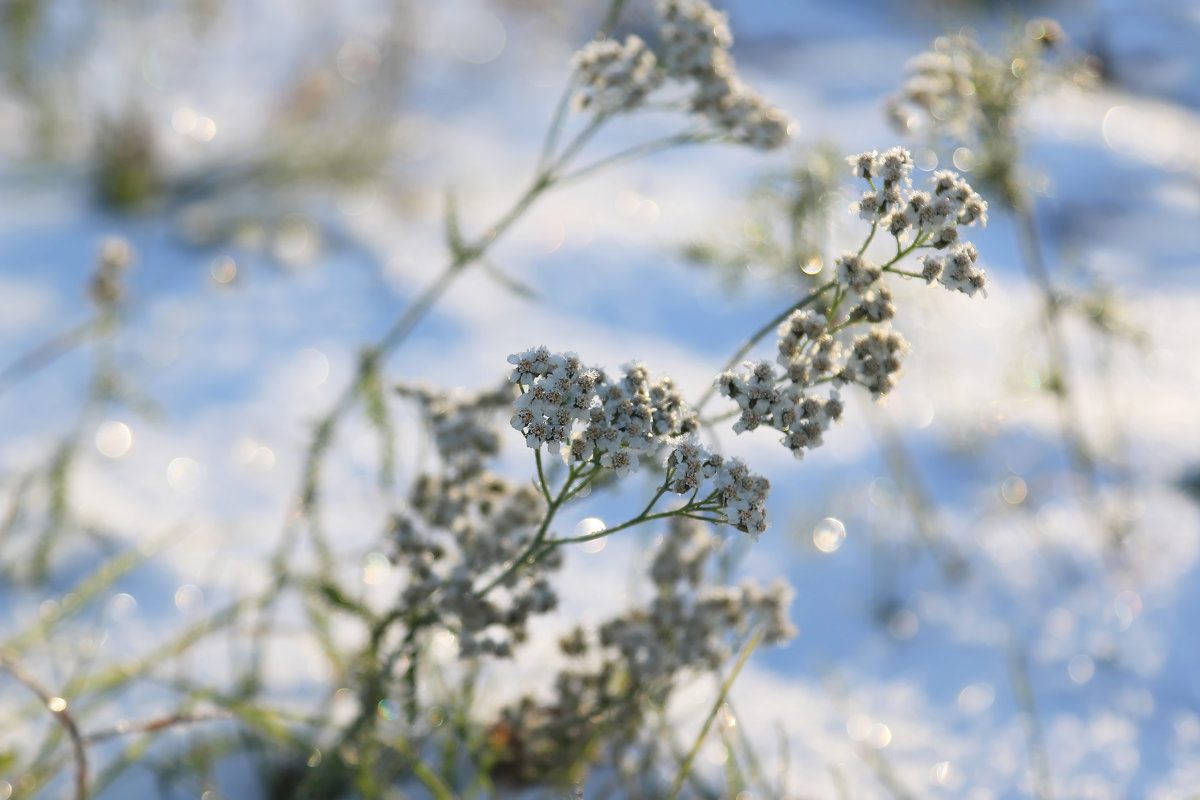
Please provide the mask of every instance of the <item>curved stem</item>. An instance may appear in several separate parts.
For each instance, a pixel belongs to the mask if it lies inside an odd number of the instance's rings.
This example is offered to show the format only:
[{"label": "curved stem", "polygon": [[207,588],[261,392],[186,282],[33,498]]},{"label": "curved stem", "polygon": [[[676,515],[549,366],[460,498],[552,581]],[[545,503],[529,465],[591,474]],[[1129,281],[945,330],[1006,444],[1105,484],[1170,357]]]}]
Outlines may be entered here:
[{"label": "curved stem", "polygon": [[68,737],[71,742],[76,768],[75,795],[76,800],[86,800],[88,793],[88,761],[84,739],[75,720],[69,711],[65,700],[52,694],[34,675],[12,656],[0,652],[0,670],[6,672],[32,692],[44,703]]},{"label": "curved stem", "polygon": [[603,169],[635,160],[642,157],[678,146],[707,143],[719,138],[717,134],[698,132],[685,132],[637,145],[599,159],[562,176],[557,180],[560,185],[573,183]]}]

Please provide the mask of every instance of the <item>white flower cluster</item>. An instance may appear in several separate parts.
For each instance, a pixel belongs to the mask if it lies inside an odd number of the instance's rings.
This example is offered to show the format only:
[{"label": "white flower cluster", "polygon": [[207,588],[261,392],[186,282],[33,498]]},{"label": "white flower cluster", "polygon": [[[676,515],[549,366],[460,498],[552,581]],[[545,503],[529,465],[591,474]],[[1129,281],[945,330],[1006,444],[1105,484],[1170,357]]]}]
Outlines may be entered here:
[{"label": "white flower cluster", "polygon": [[511,425],[525,435],[528,447],[557,446],[568,463],[585,463],[593,460],[623,476],[639,468],[640,456],[655,455],[669,439],[694,431],[698,426],[697,416],[686,405],[668,377],[652,381],[644,364],[628,364],[620,381],[610,381],[602,371],[584,367],[574,353],[553,354],[544,346],[508,357],[514,367],[511,380],[523,389],[515,404]]},{"label": "white flower cluster", "polygon": [[851,356],[847,361],[841,380],[858,383],[871,392],[874,399],[880,399],[894,388],[901,369],[901,357],[910,351],[909,343],[898,333],[883,326],[874,326],[866,334],[856,337],[853,343]]},{"label": "white flower cluster", "polygon": [[[987,225],[987,204],[960,175],[948,170],[937,171],[931,178],[931,192],[913,190],[911,184],[912,158],[906,149],[895,147],[881,154],[874,151],[847,158],[855,175],[866,180],[870,187],[852,207],[862,218],[887,231],[902,245],[911,241],[923,247],[946,249],[960,242],[960,226]],[[985,274],[974,266],[976,252],[973,246],[966,245],[969,249],[956,252],[973,254],[967,266],[952,270],[942,261],[943,271],[928,266],[924,275],[928,281],[939,280],[948,288],[972,295],[986,286]],[[837,269],[838,281],[864,297],[881,276],[882,270],[859,254],[847,253],[839,259]],[[881,308],[872,311],[875,316],[886,309],[886,300]]]},{"label": "white flower cluster", "polygon": [[442,476],[423,475],[415,481],[406,510],[393,516],[391,534],[396,564],[406,570],[408,581],[400,600],[413,616],[429,615],[457,635],[462,657],[488,653],[503,657],[511,656],[513,645],[524,640],[530,616],[555,609],[558,598],[544,575],[562,563],[556,551],[516,575],[506,584],[507,593],[481,596],[482,578],[502,570],[523,552],[533,538],[544,511],[543,499],[533,487],[515,484],[486,470]]},{"label": "white flower cluster", "polygon": [[733,140],[763,150],[779,148],[789,140],[792,124],[785,114],[740,81],[729,49],[733,42],[725,14],[714,10],[705,0],[662,0],[659,5],[662,22],[658,35],[658,58],[638,36],[629,35],[623,43],[608,39],[590,42],[574,58],[581,85],[574,99],[577,108],[605,113],[628,112],[639,106],[666,78],[695,85],[690,98],[691,109]]},{"label": "white flower cluster", "polygon": [[736,141],[764,150],[777,148],[786,143],[790,135],[791,122],[784,113],[740,81],[729,49],[733,42],[725,14],[715,10],[704,0],[660,0],[659,8],[663,21],[659,36],[662,63],[671,78],[680,81],[695,81],[691,104],[693,111],[702,115],[718,128],[724,130]]},{"label": "white flower cluster", "polygon": [[712,479],[717,506],[723,510],[728,521],[740,531],[750,533],[756,537],[765,531],[768,526],[765,515],[765,502],[770,486],[768,479],[752,473],[740,458],[727,459],[710,451],[690,438],[686,438],[677,443],[667,458],[668,481],[667,489],[680,495],[698,491],[704,480]]},{"label": "white flower cluster", "polygon": [[395,388],[399,394],[416,400],[420,407],[427,426],[433,433],[435,447],[443,460],[459,462],[469,460],[478,461],[499,451],[500,437],[495,424],[495,412],[511,404],[514,397],[513,386],[506,384],[494,390],[471,394],[459,392],[445,392],[421,385],[400,384]]},{"label": "white flower cluster", "polygon": [[[881,278],[889,271],[942,283],[946,288],[972,295],[985,289],[987,277],[976,265],[978,252],[972,243],[959,241],[959,226],[986,225],[987,203],[957,174],[946,170],[933,173],[930,192],[912,190],[913,161],[908,151],[897,146],[882,153],[872,151],[847,158],[854,174],[871,186],[851,208],[873,224],[869,240],[881,228],[896,238],[896,257],[881,266],[865,257],[866,244],[859,252],[846,252],[836,261],[834,280],[815,296],[834,290],[825,312],[796,309],[778,329],[778,364],[784,369],[781,375],[769,361],[745,362],[739,371],[726,371],[715,379],[719,393],[736,401],[741,414],[733,429],[739,433],[766,425],[784,433],[782,441],[797,458],[822,443],[824,432],[842,416],[843,405],[836,391],[823,398],[812,393],[813,388],[826,382],[837,388],[849,384],[863,385],[877,401],[893,389],[910,346],[889,324],[897,313],[892,294]],[[923,257],[921,274],[896,269],[898,260],[917,248],[942,250],[942,254]],[[870,324],[867,332],[851,339],[847,348],[836,336],[859,322]]]},{"label": "white flower cluster", "polygon": [[753,474],[741,459],[731,458],[722,464],[713,479],[722,507],[729,522],[740,531],[753,534],[756,538],[768,528],[764,507],[770,484],[766,478]]},{"label": "white flower cluster", "polygon": [[716,539],[706,525],[676,516],[653,558],[649,571],[656,588],[654,599],[645,608],[635,608],[600,625],[597,631],[577,628],[560,642],[564,653],[578,662],[557,674],[552,699],[540,702],[531,696],[502,712],[500,725],[522,744],[521,753],[509,753],[515,778],[522,781],[543,781],[577,760],[578,752],[599,740],[622,741],[637,734],[647,708],[664,705],[685,671],[717,668],[728,660],[735,646],[755,628],[762,628],[764,645],[780,643],[796,635],[787,613],[794,593],[782,580],[764,588],[750,581],[738,586],[715,585],[710,577],[718,551]]},{"label": "white flower cluster", "polygon": [[740,416],[733,429],[739,433],[766,426],[784,433],[782,441],[798,460],[805,452],[820,445],[825,431],[843,415],[843,404],[836,390],[824,397],[810,391],[814,385],[835,380],[847,383],[842,357],[844,348],[827,330],[827,322],[822,315],[807,311],[796,311],[779,328],[779,355],[777,360],[786,370],[781,376],[770,361],[746,362],[741,372],[727,371],[717,377],[716,384],[721,394],[735,400],[739,404]]},{"label": "white flower cluster", "polygon": [[574,97],[577,108],[607,113],[632,110],[663,82],[663,74],[658,68],[655,55],[637,35],[628,35],[624,44],[610,39],[592,41],[576,54],[572,63],[579,72],[581,87]]},{"label": "white flower cluster", "polygon": [[949,289],[961,291],[971,297],[978,291],[986,291],[986,277],[984,272],[975,266],[979,254],[973,243],[967,242],[953,247],[945,254],[940,256],[926,256],[921,259],[923,267],[922,274],[927,282],[939,281]]}]

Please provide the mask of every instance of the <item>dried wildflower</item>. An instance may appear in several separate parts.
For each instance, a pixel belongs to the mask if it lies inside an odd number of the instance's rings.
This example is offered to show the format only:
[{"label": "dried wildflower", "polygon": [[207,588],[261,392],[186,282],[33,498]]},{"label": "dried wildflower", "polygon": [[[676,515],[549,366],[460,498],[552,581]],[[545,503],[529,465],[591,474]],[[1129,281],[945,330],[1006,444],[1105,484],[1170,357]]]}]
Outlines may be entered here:
[{"label": "dried wildflower", "polygon": [[901,368],[901,358],[909,352],[910,346],[898,332],[880,326],[872,328],[867,334],[858,337],[854,340],[851,355],[839,377],[840,381],[857,383],[869,390],[875,399],[880,399],[893,388]]},{"label": "dried wildflower", "polygon": [[1062,57],[1055,63],[1050,61],[1063,37],[1057,23],[1044,19],[1028,22],[1023,37],[1004,53],[993,54],[981,47],[970,32],[936,38],[930,50],[911,59],[906,68],[907,75],[899,92],[889,100],[889,115],[902,131],[925,131],[935,143],[940,140],[953,148],[966,147],[972,154],[981,183],[1011,208],[1021,204],[1024,191],[1020,170],[1020,146],[1017,135],[1017,115],[1026,98],[1053,82],[1070,82],[1083,87],[1095,81],[1095,63]]},{"label": "dried wildflower", "polygon": [[845,253],[838,260],[836,264],[836,273],[838,281],[860,294],[866,291],[882,274],[880,267],[871,263],[861,256],[853,253]]},{"label": "dried wildflower", "polygon": [[529,696],[505,709],[493,729],[504,731],[497,773],[514,782],[523,784],[555,779],[598,741],[632,741],[638,736],[648,708],[663,706],[679,683],[679,676],[691,670],[717,668],[729,659],[735,645],[754,629],[762,630],[763,644],[782,643],[796,634],[787,616],[793,592],[782,580],[764,588],[752,582],[729,586],[711,583],[718,551],[715,538],[705,524],[675,516],[652,558],[649,571],[656,593],[647,605],[624,612],[591,631],[577,627],[561,641],[561,651],[575,660],[554,679],[550,698],[539,700]]},{"label": "dried wildflower", "polygon": [[656,454],[666,440],[695,430],[698,424],[695,414],[690,410],[669,378],[652,380],[644,364],[628,364],[620,380],[611,382],[602,371],[585,368],[574,354],[552,354],[544,347],[509,357],[514,368],[511,380],[524,388],[514,404],[513,427],[525,434],[528,447],[557,446],[568,463],[588,462],[593,460],[623,476],[639,468],[639,455]]},{"label": "dried wildflower", "polygon": [[[845,252],[836,262],[834,279],[808,301],[831,289],[833,299],[825,313],[797,309],[777,328],[779,372],[769,361],[749,362],[716,377],[715,390],[737,402],[740,414],[733,427],[737,433],[770,426],[783,434],[781,442],[798,458],[823,443],[823,435],[841,416],[845,407],[837,391],[822,395],[817,391],[822,384],[863,386],[879,401],[895,386],[909,344],[888,325],[897,312],[892,292],[883,282],[888,273],[941,282],[946,288],[972,295],[985,289],[986,277],[976,266],[978,252],[972,244],[959,240],[959,228],[986,224],[987,204],[962,177],[948,170],[933,174],[929,191],[912,189],[913,160],[906,149],[895,147],[883,152],[871,151],[846,158],[852,172],[870,187],[851,208],[873,225],[868,240],[858,252]],[[864,255],[871,238],[881,229],[895,238],[896,252],[889,261],[877,265]],[[941,249],[944,255],[922,257],[920,274],[899,269],[897,263],[917,249]],[[851,338],[852,327],[867,324],[867,331]]]},{"label": "dried wildflower", "polygon": [[396,389],[399,394],[416,400],[433,435],[435,447],[442,458],[448,461],[482,463],[483,459],[499,452],[500,436],[495,424],[496,412],[510,405],[514,398],[513,386],[506,384],[493,390],[472,394],[454,391],[450,392],[439,391],[424,385],[399,384]]},{"label": "dried wildflower", "polygon": [[763,150],[776,149],[788,141],[793,126],[785,114],[740,80],[729,49],[733,42],[726,16],[702,0],[663,0],[659,4],[661,20],[657,43],[657,57],[640,38],[630,35],[623,44],[610,39],[588,43],[573,59],[580,76],[581,89],[575,95],[576,108],[601,113],[625,112],[635,110],[667,79],[692,86],[689,102],[692,112],[704,118],[714,129],[736,142]]},{"label": "dried wildflower", "polygon": [[733,42],[726,17],[702,0],[663,0],[659,5],[662,23],[659,40],[662,64],[671,78],[682,82],[693,81],[695,85],[691,99],[692,110],[705,118],[716,127],[727,132],[735,141],[766,150],[782,146],[790,136],[791,124],[785,115],[740,81],[734,62],[728,51]]},{"label": "dried wildflower", "polygon": [[482,593],[486,578],[503,570],[528,547],[544,514],[541,495],[534,489],[481,469],[438,476],[425,473],[415,481],[405,509],[393,515],[391,534],[396,564],[408,575],[401,599],[412,615],[427,615],[457,634],[462,657],[488,654],[503,658],[511,654],[512,644],[524,640],[529,617],[553,610],[558,600],[544,573],[562,564],[559,557],[547,557],[506,581],[507,594],[503,599]]},{"label": "dried wildflower", "polygon": [[943,256],[928,256],[923,259],[923,274],[927,281],[940,280],[948,289],[960,291],[970,296],[982,291],[986,294],[986,277],[984,271],[975,267],[979,252],[971,242],[955,246]]},{"label": "dried wildflower", "polygon": [[756,538],[767,529],[764,506],[770,484],[766,478],[751,473],[745,463],[734,457],[723,462],[716,472],[713,481],[721,500],[721,507],[725,509],[727,518],[739,530],[753,534]]},{"label": "dried wildflower", "polygon": [[[899,243],[945,250],[953,248],[950,260],[927,256],[923,258],[921,276],[929,283],[940,280],[948,289],[962,291],[970,295],[986,287],[984,272],[973,267],[977,250],[968,242],[962,242],[959,228],[986,225],[988,208],[987,203],[960,174],[947,170],[936,171],[931,177],[931,192],[910,190],[911,157],[902,148],[893,148],[882,154],[872,152],[850,157],[847,161],[855,175],[867,179],[872,188],[850,209],[888,232]],[[861,295],[878,277],[874,268],[861,255],[846,253],[838,263],[838,281]],[[885,305],[862,309],[862,316],[875,322],[890,318]],[[953,262],[957,270],[952,277],[946,267]],[[875,188],[875,178],[882,179],[882,188]],[[965,252],[975,254],[969,258],[964,257]]]},{"label": "dried wildflower", "polygon": [[575,55],[574,64],[580,75],[581,88],[574,97],[576,107],[582,110],[594,110],[604,113],[632,111],[644,101],[647,96],[661,84],[663,76],[658,67],[655,55],[637,35],[628,35],[624,44],[608,39],[591,42]]}]

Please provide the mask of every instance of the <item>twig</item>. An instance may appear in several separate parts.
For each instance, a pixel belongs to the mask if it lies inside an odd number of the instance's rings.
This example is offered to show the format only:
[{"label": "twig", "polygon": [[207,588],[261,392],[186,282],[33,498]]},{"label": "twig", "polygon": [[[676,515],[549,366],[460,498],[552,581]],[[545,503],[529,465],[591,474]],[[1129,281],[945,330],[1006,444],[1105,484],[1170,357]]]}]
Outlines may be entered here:
[{"label": "twig", "polygon": [[67,709],[67,703],[62,697],[55,695],[47,689],[12,655],[0,652],[0,669],[7,673],[37,696],[45,705],[71,741],[74,761],[76,766],[75,796],[77,800],[86,800],[88,793],[88,763],[84,740],[72,715]]},{"label": "twig", "polygon": [[232,712],[224,710],[209,712],[182,712],[167,716],[131,723],[121,723],[111,728],[91,733],[84,736],[84,741],[89,744],[123,736],[155,732],[178,725],[228,719],[233,716]]}]

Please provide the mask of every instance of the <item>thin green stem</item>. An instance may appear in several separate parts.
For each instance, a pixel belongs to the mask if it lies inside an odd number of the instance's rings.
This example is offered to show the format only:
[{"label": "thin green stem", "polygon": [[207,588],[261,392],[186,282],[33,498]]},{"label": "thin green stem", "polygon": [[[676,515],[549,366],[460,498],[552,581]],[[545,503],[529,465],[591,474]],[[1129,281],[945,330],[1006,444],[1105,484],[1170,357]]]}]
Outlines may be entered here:
[{"label": "thin green stem", "polygon": [[576,85],[578,72],[572,72],[558,101],[551,124],[547,131],[537,163],[537,172],[544,172],[551,159],[556,148],[570,108],[570,101]]},{"label": "thin green stem", "polygon": [[622,11],[628,0],[612,0],[606,14],[603,22],[598,33],[598,38],[606,38],[611,34],[615,27]]},{"label": "thin green stem", "polygon": [[62,697],[55,695],[49,690],[20,662],[13,655],[0,652],[0,671],[6,672],[36,695],[47,708],[69,738],[76,767],[75,796],[76,800],[86,800],[88,793],[88,762],[85,741],[72,714],[68,709],[68,704]]},{"label": "thin green stem", "polygon": [[871,229],[868,235],[859,249],[857,255],[862,256],[873,239],[878,228],[878,219],[876,218],[872,223]]},{"label": "thin green stem", "polygon": [[549,489],[544,471],[540,447],[535,450],[535,459],[538,485],[541,492],[548,504],[553,502]]},{"label": "thin green stem", "polygon": [[721,686],[717,697],[692,747],[687,754],[668,795],[669,800],[677,800],[694,761],[720,708],[749,657],[762,638],[762,630],[755,633],[742,651],[734,667]]},{"label": "thin green stem", "polygon": [[58,333],[0,371],[0,394],[36,372],[52,363],[60,357],[87,340],[92,331],[101,328],[103,324],[102,320],[98,317],[83,322],[68,330]]},{"label": "thin green stem", "polygon": [[555,497],[549,500],[545,515],[534,537],[517,558],[499,575],[478,592],[476,596],[481,599],[522,569],[531,558],[535,559],[545,540],[551,523],[558,510],[566,500],[573,483],[580,473],[572,466],[563,485]]},{"label": "thin green stem", "polygon": [[719,134],[699,132],[684,132],[634,146],[597,160],[579,168],[558,178],[559,185],[566,185],[587,177],[603,169],[635,160],[642,157],[678,146],[707,143],[719,138]]},{"label": "thin green stem", "polygon": [[[682,516],[711,522],[717,524],[726,522],[723,518],[706,517],[693,512],[713,511],[717,510],[703,503],[696,506],[688,506],[678,509],[651,514],[645,511],[641,514],[621,524],[588,534],[577,536],[553,539],[545,541],[543,549],[545,552],[562,545],[585,542],[605,537],[622,530],[647,522],[677,516]],[[646,510],[649,510],[661,495],[660,493]]]},{"label": "thin green stem", "polygon": [[563,497],[563,502],[568,501],[576,496],[590,485],[601,472],[603,468],[597,464],[593,466],[592,471],[585,473],[580,471],[579,475],[584,478]]}]

